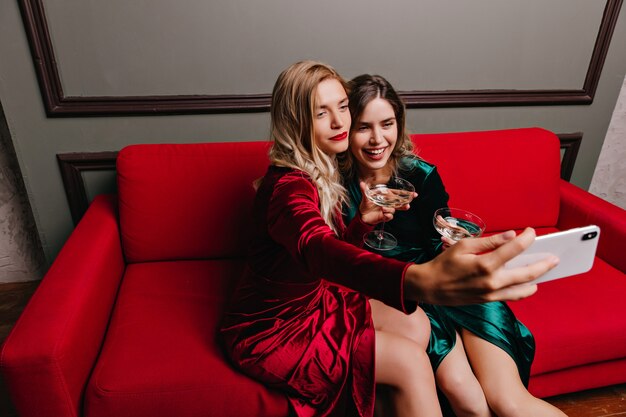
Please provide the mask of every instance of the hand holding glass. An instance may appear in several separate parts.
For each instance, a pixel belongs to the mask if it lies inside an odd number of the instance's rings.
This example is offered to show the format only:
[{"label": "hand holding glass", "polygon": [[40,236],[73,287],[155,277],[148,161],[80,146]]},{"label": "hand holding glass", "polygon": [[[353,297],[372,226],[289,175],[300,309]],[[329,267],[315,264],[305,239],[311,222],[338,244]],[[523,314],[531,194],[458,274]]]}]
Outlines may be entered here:
[{"label": "hand holding glass", "polygon": [[[415,190],[411,183],[400,178],[392,177],[388,183],[371,185],[365,190],[365,194],[368,199],[375,204],[381,207],[400,208],[411,202],[414,196]],[[384,223],[383,221],[380,230],[374,230],[364,235],[364,243],[373,249],[382,250],[389,250],[397,247],[397,239],[390,233],[384,231]]]},{"label": "hand holding glass", "polygon": [[436,230],[442,235],[450,239],[457,241],[467,237],[479,237],[484,231],[486,226],[483,220],[478,216],[468,211],[456,208],[450,208],[444,207],[435,211],[433,218],[433,224]]}]

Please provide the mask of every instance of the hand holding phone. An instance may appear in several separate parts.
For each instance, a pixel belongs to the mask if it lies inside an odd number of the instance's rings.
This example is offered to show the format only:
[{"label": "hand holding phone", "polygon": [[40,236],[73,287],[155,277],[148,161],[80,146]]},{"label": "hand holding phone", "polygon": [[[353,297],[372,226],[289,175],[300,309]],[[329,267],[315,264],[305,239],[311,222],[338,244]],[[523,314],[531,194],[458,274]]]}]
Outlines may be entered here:
[{"label": "hand holding phone", "polygon": [[532,282],[534,284],[579,274],[589,271],[593,265],[600,233],[600,227],[593,225],[548,234],[537,237],[531,246],[504,265],[506,269],[526,266],[544,259],[551,255],[557,256],[560,260],[558,265]]}]

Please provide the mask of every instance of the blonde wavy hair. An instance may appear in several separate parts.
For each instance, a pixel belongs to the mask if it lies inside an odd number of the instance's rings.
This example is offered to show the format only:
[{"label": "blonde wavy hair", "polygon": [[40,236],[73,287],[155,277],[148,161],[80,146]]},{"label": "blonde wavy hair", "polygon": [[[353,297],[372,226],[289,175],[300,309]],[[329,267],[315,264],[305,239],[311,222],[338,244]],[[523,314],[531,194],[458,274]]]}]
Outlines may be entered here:
[{"label": "blonde wavy hair", "polygon": [[280,74],[273,88],[271,107],[271,139],[273,143],[269,156],[271,164],[300,170],[308,174],[313,181],[319,194],[321,215],[332,230],[338,233],[338,218],[341,206],[346,200],[346,192],[340,181],[336,158],[321,151],[314,143],[313,113],[315,106],[316,89],[320,82],[329,79],[335,79],[341,83],[347,91],[347,83],[332,67],[322,63],[313,61],[301,61],[290,66]]}]

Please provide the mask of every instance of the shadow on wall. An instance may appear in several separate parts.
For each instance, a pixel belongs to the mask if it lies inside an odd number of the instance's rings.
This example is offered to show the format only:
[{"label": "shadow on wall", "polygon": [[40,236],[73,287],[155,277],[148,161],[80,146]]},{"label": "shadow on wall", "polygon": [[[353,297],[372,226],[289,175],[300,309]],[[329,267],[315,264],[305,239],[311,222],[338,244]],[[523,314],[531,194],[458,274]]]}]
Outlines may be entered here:
[{"label": "shadow on wall", "polygon": [[36,227],[19,166],[1,103],[0,104],[0,283],[32,281],[41,279],[44,272],[45,258]]}]

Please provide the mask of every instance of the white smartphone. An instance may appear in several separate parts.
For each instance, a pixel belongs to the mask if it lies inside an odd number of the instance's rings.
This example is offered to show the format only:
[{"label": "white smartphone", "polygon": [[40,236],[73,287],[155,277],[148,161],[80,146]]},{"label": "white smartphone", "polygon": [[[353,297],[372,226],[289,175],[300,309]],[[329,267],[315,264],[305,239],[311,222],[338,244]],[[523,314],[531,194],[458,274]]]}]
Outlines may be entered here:
[{"label": "white smartphone", "polygon": [[593,265],[600,234],[600,228],[594,225],[584,226],[537,237],[531,246],[505,264],[504,268],[512,268],[526,266],[546,258],[551,255],[557,256],[560,261],[558,265],[531,283],[539,283],[583,273],[589,271]]}]

